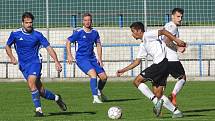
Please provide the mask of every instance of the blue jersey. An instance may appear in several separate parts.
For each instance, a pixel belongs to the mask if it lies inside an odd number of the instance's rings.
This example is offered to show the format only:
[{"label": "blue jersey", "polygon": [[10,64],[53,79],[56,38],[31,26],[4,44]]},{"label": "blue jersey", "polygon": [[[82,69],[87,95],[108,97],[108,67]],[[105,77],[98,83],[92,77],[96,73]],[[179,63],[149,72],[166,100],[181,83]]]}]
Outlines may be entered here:
[{"label": "blue jersey", "polygon": [[41,58],[42,58],[40,54],[39,55],[39,50],[42,44],[43,47],[48,47],[50,44],[47,39],[43,36],[43,34],[35,30],[32,31],[32,33],[28,33],[24,32],[22,28],[20,28],[13,32],[11,32],[10,36],[7,42],[7,45],[10,46],[14,44],[14,46],[18,56],[19,65],[23,67],[24,68],[29,65],[33,63],[41,63]]},{"label": "blue jersey", "polygon": [[73,43],[76,42],[78,43],[78,48],[76,54],[76,59],[84,59],[82,58],[86,59],[86,58],[90,59],[94,59],[95,57],[94,48],[94,44],[96,43],[100,43],[100,37],[98,32],[94,29],[93,29],[89,32],[85,32],[83,28],[82,28],[80,29],[79,29],[75,31],[74,32],[69,38],[68,36],[68,40]]}]

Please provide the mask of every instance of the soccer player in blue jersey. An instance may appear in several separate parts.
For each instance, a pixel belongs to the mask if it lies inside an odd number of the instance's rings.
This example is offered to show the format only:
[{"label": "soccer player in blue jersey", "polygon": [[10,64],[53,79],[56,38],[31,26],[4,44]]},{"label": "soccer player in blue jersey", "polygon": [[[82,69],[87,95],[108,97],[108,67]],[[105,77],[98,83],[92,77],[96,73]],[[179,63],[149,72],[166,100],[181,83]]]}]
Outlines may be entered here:
[{"label": "soccer player in blue jersey", "polygon": [[[67,43],[66,41],[67,55],[68,63],[71,64],[74,59],[71,53],[71,43],[73,43],[77,42],[78,46],[78,48],[76,54],[76,62],[79,68],[86,74],[90,77],[90,84],[91,90],[93,97],[93,103],[101,103],[107,99],[104,95],[102,91],[105,85],[107,80],[107,76],[104,69],[103,70],[102,53],[102,48],[99,34],[96,30],[92,28],[92,15],[88,13],[87,13],[83,15],[83,28],[79,29],[76,31],[70,36],[68,38]],[[97,49],[98,59],[96,57],[94,51],[94,44],[95,44]],[[98,88],[97,85],[97,75],[99,77]]]},{"label": "soccer player in blue jersey", "polygon": [[40,47],[42,46],[46,48],[49,54],[53,59],[55,63],[56,69],[59,73],[60,71],[61,73],[62,67],[59,61],[55,52],[48,41],[43,35],[43,34],[39,32],[33,28],[33,22],[34,18],[33,14],[29,12],[25,12],[22,16],[22,28],[18,29],[15,31],[11,32],[11,33],[5,47],[7,54],[9,57],[12,64],[16,65],[17,61],[12,52],[11,46],[14,45],[14,47],[18,56],[18,60],[19,68],[27,82],[32,95],[32,100],[36,109],[35,116],[38,117],[42,117],[43,115],[42,109],[41,106],[40,97],[42,97],[49,100],[54,100],[58,104],[61,109],[62,110],[66,112],[67,108],[60,95],[57,95],[50,91],[44,88],[40,79],[41,79],[42,59],[41,55],[39,52]]}]

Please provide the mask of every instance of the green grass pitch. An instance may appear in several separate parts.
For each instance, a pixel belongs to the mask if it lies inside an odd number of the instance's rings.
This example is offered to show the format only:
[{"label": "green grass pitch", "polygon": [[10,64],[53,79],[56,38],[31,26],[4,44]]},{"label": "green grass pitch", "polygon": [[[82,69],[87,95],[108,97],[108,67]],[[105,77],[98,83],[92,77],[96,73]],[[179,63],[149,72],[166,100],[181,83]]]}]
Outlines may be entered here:
[{"label": "green grass pitch", "polygon": [[[42,99],[42,106],[45,117],[37,118],[39,117],[33,117],[34,113],[34,109],[30,94],[27,87],[27,84],[23,82],[15,83],[0,83],[0,121],[43,121],[107,121],[112,120],[107,117],[107,110],[112,106],[119,106],[122,108],[123,112],[122,118],[118,121],[143,121],[158,120],[167,121],[174,120],[181,121],[197,120],[201,121],[210,120],[215,120],[215,95],[214,90],[215,86],[215,82],[204,81],[187,82],[182,91],[178,96],[177,100],[179,105],[179,109],[183,111],[184,117],[177,119],[172,119],[170,112],[163,108],[162,112],[161,117],[157,118],[153,115],[152,110],[153,104],[133,86],[131,80],[126,82],[108,82],[104,90],[105,94],[109,97],[109,101],[102,104],[92,104],[92,99],[89,84],[89,82],[58,82],[44,83],[45,87],[50,90],[58,94],[61,94],[65,102],[67,103],[68,109],[66,112],[61,112],[57,105],[52,101]],[[175,82],[168,82],[167,88],[165,92],[168,95],[172,89]],[[150,86],[152,84],[146,83]]]}]

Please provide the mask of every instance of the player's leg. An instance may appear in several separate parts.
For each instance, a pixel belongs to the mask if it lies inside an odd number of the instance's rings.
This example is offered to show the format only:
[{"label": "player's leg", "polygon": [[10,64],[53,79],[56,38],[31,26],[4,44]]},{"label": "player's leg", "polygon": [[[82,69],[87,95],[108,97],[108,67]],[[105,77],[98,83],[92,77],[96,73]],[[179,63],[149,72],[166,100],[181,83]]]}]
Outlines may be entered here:
[{"label": "player's leg", "polygon": [[90,79],[90,86],[93,97],[93,103],[101,103],[103,102],[99,99],[98,95],[97,80],[97,74],[95,70],[94,69],[90,69],[87,74],[89,75]]},{"label": "player's leg", "polygon": [[39,91],[36,86],[36,82],[35,84],[37,77],[37,76],[31,73],[35,71],[32,71],[34,67],[31,66],[33,65],[28,66],[24,68],[20,65],[19,64],[19,68],[22,73],[24,77],[27,81],[28,86],[30,91],[31,91],[32,101],[36,109],[36,113],[35,116],[38,117],[42,117],[43,115],[42,109],[41,106],[40,96]]},{"label": "player's leg", "polygon": [[101,98],[102,101],[107,101],[107,97],[104,95],[103,90],[106,84],[107,80],[107,76],[105,72],[100,73],[98,75],[99,79],[98,86],[98,94]]},{"label": "player's leg", "polygon": [[158,99],[149,88],[146,84],[145,85],[146,80],[142,75],[138,75],[133,82],[134,86],[138,88],[138,90],[140,90],[142,94],[146,96],[148,98],[155,104],[157,103]]},{"label": "player's leg", "polygon": [[163,103],[163,99],[160,98],[164,95],[163,94],[164,86],[153,86],[152,88],[153,92],[158,99],[157,103],[155,104],[153,108],[153,112],[155,113],[156,117],[159,117],[162,109]]},{"label": "player's leg", "polygon": [[97,61],[98,60],[93,60],[95,61],[91,61],[91,63],[94,67],[96,71],[98,78],[99,76],[98,87],[98,95],[101,99],[102,101],[106,101],[107,99],[108,98],[104,95],[103,90],[107,81],[107,77],[108,78],[106,73],[103,67],[101,67]]},{"label": "player's leg", "polygon": [[183,115],[181,111],[179,110],[178,109],[178,108],[173,105],[171,101],[170,103],[170,100],[164,95],[160,98],[164,101],[163,105],[164,107],[173,113],[172,118],[178,118],[183,117]]},{"label": "player's leg", "polygon": [[172,92],[170,96],[170,99],[175,106],[176,106],[177,103],[176,98],[177,94],[180,92],[184,85],[186,81],[186,77],[184,74],[181,79],[180,77],[179,79],[176,83]]},{"label": "player's leg", "polygon": [[170,96],[169,97],[173,104],[176,105],[177,103],[176,99],[176,95],[180,92],[184,85],[186,81],[186,77],[184,69],[180,61],[177,61],[173,62],[167,62],[169,63],[168,66],[169,72],[173,77],[178,79],[177,83],[176,83]]},{"label": "player's leg", "polygon": [[39,117],[43,116],[43,114],[41,106],[40,95],[39,91],[36,86],[36,81],[37,77],[34,75],[29,75],[27,80],[28,86],[31,92],[32,98],[32,100],[36,109],[36,115],[35,116]]},{"label": "player's leg", "polygon": [[98,98],[98,94],[97,81],[97,75],[96,70],[95,70],[93,65],[92,64],[88,59],[84,59],[80,60],[76,59],[78,60],[76,61],[79,68],[86,74],[90,77],[90,86],[93,97],[93,103],[102,103],[102,101]]},{"label": "player's leg", "polygon": [[[153,109],[154,112],[157,117],[160,115],[162,108],[163,103],[163,99],[161,97],[163,96],[163,92],[166,85],[168,74],[169,76],[168,69],[168,61],[169,60],[165,59],[164,60],[157,64],[151,65],[154,66],[154,67],[149,70],[151,71],[148,71],[149,75],[151,75],[152,82],[153,88],[152,87],[153,91],[153,92],[158,99],[158,100]],[[152,73],[149,73],[150,72]]]},{"label": "player's leg", "polygon": [[158,82],[160,82],[156,80],[162,79],[163,75],[164,76],[163,72],[165,71],[169,71],[167,69],[167,65],[164,63],[167,63],[167,59],[164,59],[163,61],[158,64],[153,64],[149,67],[144,70],[137,76],[133,82],[134,85],[147,97],[156,105],[159,100],[154,94],[148,87],[148,86],[144,84],[147,81],[151,81],[153,85],[154,86],[158,85],[159,86]]},{"label": "player's leg", "polygon": [[39,77],[36,82],[37,89],[39,90],[41,96],[46,99],[51,100],[57,101],[56,102],[62,111],[66,111],[67,109],[67,107],[62,98],[61,95],[57,94],[55,94],[52,92],[44,88],[44,87],[40,79]]}]

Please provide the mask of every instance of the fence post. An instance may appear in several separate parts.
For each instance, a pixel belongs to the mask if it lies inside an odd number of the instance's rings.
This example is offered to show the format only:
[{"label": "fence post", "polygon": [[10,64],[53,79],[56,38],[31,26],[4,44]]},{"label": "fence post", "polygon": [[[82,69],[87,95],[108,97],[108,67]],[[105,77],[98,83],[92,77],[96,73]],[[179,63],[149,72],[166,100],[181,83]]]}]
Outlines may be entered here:
[{"label": "fence post", "polygon": [[[132,64],[133,60],[133,46],[131,44],[130,49],[130,61]],[[134,72],[132,68],[131,73],[132,78],[134,76]]]},{"label": "fence post", "polygon": [[170,14],[165,14],[165,16],[164,20],[165,24],[169,22],[170,20]]},{"label": "fence post", "polygon": [[[73,27],[73,31],[74,33],[76,26],[77,28],[77,15],[72,15],[71,23],[72,29]],[[74,63],[73,66],[73,77],[75,77],[75,62],[72,63]],[[76,41],[74,44],[75,51],[76,53]],[[66,74],[66,69],[65,72]],[[66,51],[65,50],[65,52],[66,52]]]},{"label": "fence post", "polygon": [[6,78],[8,78],[8,62],[6,62]]},{"label": "fence post", "polygon": [[200,43],[199,48],[198,52],[199,50],[198,56],[199,54],[199,68],[200,72],[200,76],[201,78],[203,74],[202,69],[202,45]]},{"label": "fence post", "polygon": [[66,72],[67,72],[66,69],[67,71],[66,64],[67,57],[66,50],[66,46],[64,46],[64,52],[63,50],[64,54],[63,64],[64,66],[64,78],[66,78],[67,77]]},{"label": "fence post", "polygon": [[123,26],[123,15],[121,13],[119,16],[119,27],[122,28]]},{"label": "fence post", "polygon": [[[49,3],[48,5],[49,1],[50,0],[46,0],[46,23],[47,35],[47,39],[50,40],[50,38],[49,33],[50,35],[49,30]],[[47,52],[47,76],[49,80],[51,76],[50,75],[50,56]]]},{"label": "fence post", "polygon": [[208,61],[208,76],[210,76],[210,58]]},{"label": "fence post", "polygon": [[77,15],[72,15],[71,23],[71,27],[76,28],[77,26]]}]

